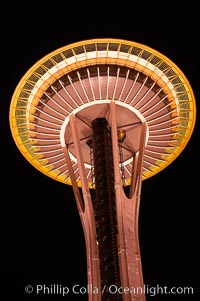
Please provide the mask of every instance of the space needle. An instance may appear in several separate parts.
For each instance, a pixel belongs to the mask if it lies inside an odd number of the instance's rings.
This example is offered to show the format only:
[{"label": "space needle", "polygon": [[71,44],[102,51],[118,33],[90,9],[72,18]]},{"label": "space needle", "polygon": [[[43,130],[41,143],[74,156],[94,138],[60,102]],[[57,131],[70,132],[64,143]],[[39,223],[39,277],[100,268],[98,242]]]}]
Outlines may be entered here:
[{"label": "space needle", "polygon": [[[187,145],[194,129],[196,114],[195,98],[191,86],[183,73],[170,59],[148,46],[131,41],[107,38],[101,38],[81,41],[62,47],[48,54],[33,65],[20,80],[12,96],[9,117],[11,132],[17,147],[27,161],[46,176],[72,187],[84,233],[86,249],[88,286],[92,288],[88,296],[88,301],[146,301],[139,242],[138,225],[142,181],[159,173],[175,160]],[[115,293],[110,289],[116,287]]]}]

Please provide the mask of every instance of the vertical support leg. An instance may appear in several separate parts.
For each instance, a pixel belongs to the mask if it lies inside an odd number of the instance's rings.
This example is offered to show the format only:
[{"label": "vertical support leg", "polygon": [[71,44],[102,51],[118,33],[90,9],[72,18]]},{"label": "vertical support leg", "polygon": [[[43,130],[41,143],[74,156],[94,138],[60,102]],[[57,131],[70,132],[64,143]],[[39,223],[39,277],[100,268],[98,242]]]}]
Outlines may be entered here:
[{"label": "vertical support leg", "polygon": [[72,182],[74,193],[82,224],[84,232],[86,245],[87,264],[88,276],[88,286],[89,290],[88,299],[90,301],[101,301],[101,289],[99,267],[99,262],[98,247],[96,239],[96,229],[95,224],[94,213],[92,205],[91,196],[89,190],[87,181],[80,142],[79,135],[76,123],[75,115],[72,114],[70,117],[70,122],[71,128],[74,144],[76,151],[77,163],[79,168],[79,172],[82,186],[82,191],[84,202],[84,206],[82,200],[76,181],[68,151],[67,149],[64,150],[69,171]]},{"label": "vertical support leg", "polygon": [[123,301],[145,301],[146,299],[144,292],[144,285],[142,271],[140,250],[139,248],[138,225],[139,208],[142,177],[142,169],[143,157],[146,133],[146,125],[144,122],[142,126],[139,150],[137,156],[137,160],[134,167],[131,186],[131,194],[130,199],[125,196],[121,183],[121,179],[119,167],[118,143],[117,130],[117,124],[115,106],[115,101],[110,101],[111,124],[111,128],[113,148],[114,175],[115,179],[115,190],[117,215],[118,233],[118,241],[121,282],[123,288],[128,288],[131,293],[123,293]]}]

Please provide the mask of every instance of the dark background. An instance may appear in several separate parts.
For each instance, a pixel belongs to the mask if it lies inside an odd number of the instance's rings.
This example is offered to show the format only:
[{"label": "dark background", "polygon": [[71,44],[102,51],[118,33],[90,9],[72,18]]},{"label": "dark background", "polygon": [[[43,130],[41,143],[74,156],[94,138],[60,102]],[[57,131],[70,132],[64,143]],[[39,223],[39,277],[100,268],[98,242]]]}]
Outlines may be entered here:
[{"label": "dark background", "polygon": [[1,243],[2,257],[2,273],[3,285],[0,293],[5,295],[3,300],[39,300],[87,300],[87,294],[74,295],[37,295],[34,291],[30,295],[25,292],[26,285],[31,285],[35,288],[38,283],[48,286],[56,284],[69,287],[74,285],[87,286],[86,256],[83,232],[71,187],[55,181],[36,170],[20,153],[12,138],[9,125],[9,107],[14,90],[24,74],[40,59],[49,53],[65,45],[83,40],[97,38],[116,38],[129,40],[144,44],[162,53],[174,62],[183,72],[189,81],[194,92],[197,108],[197,118],[194,131],[187,146],[174,162],[158,174],[142,183],[142,189],[139,227],[144,281],[147,286],[193,287],[194,294],[186,294],[147,296],[147,301],[178,300],[197,300],[200,295],[199,286],[199,170],[199,109],[200,95],[199,91],[200,49],[198,38],[199,17],[197,8],[190,2],[185,6],[174,7],[173,3],[166,2],[158,5],[148,2],[137,5],[133,2],[116,3],[108,2],[78,3],[53,3],[41,8],[41,3],[27,3],[23,7],[18,4],[15,8],[11,4],[2,10],[1,37],[0,125],[1,137],[1,203],[2,239]]}]

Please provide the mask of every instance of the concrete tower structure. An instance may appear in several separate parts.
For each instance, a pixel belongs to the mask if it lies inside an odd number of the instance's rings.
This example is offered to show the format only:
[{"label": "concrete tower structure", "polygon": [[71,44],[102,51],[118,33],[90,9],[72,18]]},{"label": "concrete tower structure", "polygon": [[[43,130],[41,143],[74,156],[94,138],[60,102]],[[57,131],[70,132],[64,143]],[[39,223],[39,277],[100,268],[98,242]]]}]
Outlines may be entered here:
[{"label": "concrete tower structure", "polygon": [[[142,181],[157,174],[173,162],[186,146],[193,132],[196,113],[195,100],[191,86],[182,71],[169,59],[157,51],[144,45],[131,41],[105,38],[82,41],[65,46],[47,55],[30,68],[20,81],[13,95],[10,107],[10,125],[12,134],[16,144],[23,156],[39,171],[53,179],[72,186],[85,236],[87,260],[88,286],[92,289],[88,295],[88,301],[122,300],[127,301],[145,301],[144,285],[138,234],[138,222]],[[110,291],[113,287],[119,288],[115,294]]]}]

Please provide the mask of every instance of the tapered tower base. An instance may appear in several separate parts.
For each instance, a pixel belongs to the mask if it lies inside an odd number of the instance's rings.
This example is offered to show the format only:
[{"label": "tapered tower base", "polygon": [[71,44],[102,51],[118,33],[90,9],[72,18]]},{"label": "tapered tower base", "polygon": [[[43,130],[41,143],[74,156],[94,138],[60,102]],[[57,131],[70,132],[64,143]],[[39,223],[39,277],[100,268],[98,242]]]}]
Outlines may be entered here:
[{"label": "tapered tower base", "polygon": [[88,187],[87,178],[85,174],[83,155],[80,143],[79,133],[76,116],[72,114],[69,121],[74,143],[74,147],[79,168],[82,185],[82,197],[78,187],[67,146],[66,145],[65,152],[71,179],[72,179],[74,192],[80,215],[85,235],[87,254],[88,276],[88,284],[91,289],[89,295],[89,301],[95,301],[118,300],[127,301],[131,300],[140,301],[145,301],[144,289],[138,233],[138,221],[142,173],[142,165],[144,148],[146,137],[146,125],[141,120],[140,139],[139,148],[133,155],[134,164],[130,189],[130,195],[128,198],[123,190],[122,172],[120,167],[119,152],[119,138],[116,117],[116,103],[111,100],[109,104],[110,116],[110,125],[105,118],[98,118],[92,121],[92,142],[87,144],[92,148],[93,155],[91,159],[95,162],[92,166],[95,180],[91,189]]}]

